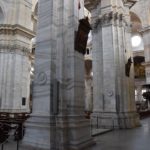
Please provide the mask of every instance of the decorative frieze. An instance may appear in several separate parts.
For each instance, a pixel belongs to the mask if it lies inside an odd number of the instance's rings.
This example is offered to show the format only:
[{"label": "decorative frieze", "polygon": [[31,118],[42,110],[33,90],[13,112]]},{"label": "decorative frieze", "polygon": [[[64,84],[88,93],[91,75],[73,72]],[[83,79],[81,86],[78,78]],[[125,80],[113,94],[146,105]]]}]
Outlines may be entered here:
[{"label": "decorative frieze", "polygon": [[27,48],[20,45],[14,45],[6,44],[8,45],[4,44],[0,44],[0,53],[14,53],[12,54],[16,53],[17,54],[29,56],[30,54],[30,52],[31,50]]}]

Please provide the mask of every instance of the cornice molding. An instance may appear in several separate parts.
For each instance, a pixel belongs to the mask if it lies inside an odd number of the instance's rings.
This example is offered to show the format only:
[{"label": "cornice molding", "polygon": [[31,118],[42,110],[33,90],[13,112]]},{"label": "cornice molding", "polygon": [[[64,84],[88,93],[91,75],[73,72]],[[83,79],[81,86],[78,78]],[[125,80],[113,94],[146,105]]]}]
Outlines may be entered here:
[{"label": "cornice molding", "polygon": [[30,39],[33,39],[31,38],[35,37],[35,32],[33,32],[33,31],[26,28],[22,26],[17,24],[13,25],[7,24],[0,24],[0,34],[9,34],[14,35],[18,34],[26,37]]},{"label": "cornice molding", "polygon": [[148,27],[145,27],[139,32],[143,34],[145,33],[149,33],[150,31],[150,26],[146,26]]}]

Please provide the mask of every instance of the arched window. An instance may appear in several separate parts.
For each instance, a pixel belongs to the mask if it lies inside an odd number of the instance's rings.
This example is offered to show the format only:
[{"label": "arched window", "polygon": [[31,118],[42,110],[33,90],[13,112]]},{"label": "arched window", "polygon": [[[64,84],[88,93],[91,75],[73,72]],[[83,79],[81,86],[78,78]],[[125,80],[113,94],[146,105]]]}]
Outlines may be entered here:
[{"label": "arched window", "polygon": [[131,21],[132,27],[132,35],[131,42],[133,51],[145,50],[144,49],[143,39],[142,37],[140,33],[140,32],[142,29],[142,23],[140,19],[134,12],[130,12]]}]

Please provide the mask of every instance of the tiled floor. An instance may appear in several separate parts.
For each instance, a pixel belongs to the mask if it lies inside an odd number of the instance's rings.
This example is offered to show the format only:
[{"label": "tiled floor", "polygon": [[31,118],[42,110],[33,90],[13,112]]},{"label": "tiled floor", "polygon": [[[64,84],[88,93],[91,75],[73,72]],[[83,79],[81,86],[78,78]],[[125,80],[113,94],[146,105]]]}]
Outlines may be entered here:
[{"label": "tiled floor", "polygon": [[[88,150],[150,150],[150,118],[148,118],[141,121],[142,125],[143,126],[134,129],[124,130],[120,130],[112,131],[102,135],[95,137],[97,144],[94,146],[90,148],[85,149]],[[10,142],[5,145],[4,150],[16,150],[16,143],[13,142],[13,143]],[[23,149],[18,149],[21,150]],[[1,150],[1,147],[0,149]]]}]

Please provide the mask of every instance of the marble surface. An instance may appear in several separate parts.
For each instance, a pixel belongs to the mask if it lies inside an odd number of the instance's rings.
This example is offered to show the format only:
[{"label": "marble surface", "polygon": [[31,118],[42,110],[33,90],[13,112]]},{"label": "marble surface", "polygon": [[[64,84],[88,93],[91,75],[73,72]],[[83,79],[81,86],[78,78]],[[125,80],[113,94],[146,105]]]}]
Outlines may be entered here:
[{"label": "marble surface", "polygon": [[77,5],[75,5],[74,1],[64,1],[60,0],[54,1],[47,0],[43,0],[39,2],[39,19],[37,39],[37,47],[35,53],[35,75],[33,93],[33,111],[30,117],[25,124],[26,126],[26,131],[25,136],[23,140],[23,145],[27,146],[31,146],[36,149],[55,149],[64,150],[69,149],[74,150],[81,149],[94,143],[94,142],[91,136],[90,127],[90,121],[84,118],[84,59],[83,55],[74,50],[74,37],[75,31],[78,26],[77,13],[73,10],[77,10]]},{"label": "marble surface", "polygon": [[145,150],[149,149],[150,124],[150,118],[148,118],[141,121],[142,126],[131,130],[132,129],[121,130],[117,130],[101,135],[96,137],[96,139],[97,145],[87,149],[85,150],[107,150],[105,149],[110,150]]},{"label": "marble surface", "polygon": [[[91,147],[86,148],[86,150],[121,150],[148,150],[149,148],[150,130],[150,118],[148,118],[141,121],[142,126],[131,130],[132,129],[124,130],[115,130],[104,134],[99,136],[96,136],[95,139],[97,143],[97,144]],[[11,139],[4,147],[4,149],[11,150],[16,150],[16,143],[11,141],[13,140]],[[20,150],[27,150],[22,148],[21,148]]]},{"label": "marble surface", "polygon": [[[0,111],[5,112],[30,112],[30,77],[31,63],[29,57],[31,51],[30,42],[34,35],[32,31],[31,30],[31,25],[26,22],[31,22],[31,3],[24,0],[23,0],[18,3],[14,3],[13,1],[9,3],[5,0],[1,0],[0,4],[0,33],[1,31],[0,38]],[[22,106],[22,98],[26,98],[26,104]],[[20,11],[20,13],[16,13],[16,9]],[[3,20],[1,17],[2,17],[1,13],[3,13]]]},{"label": "marble surface", "polygon": [[[135,102],[134,97],[134,82],[133,64],[131,64],[130,72],[130,76],[128,78],[125,74],[125,66],[131,56],[132,59],[131,45],[130,38],[131,40],[130,28],[129,24],[130,24],[129,18],[126,16],[123,21],[119,16],[124,15],[124,12],[116,13],[113,9],[113,2],[108,0],[104,1],[103,0],[101,4],[92,11],[93,38],[93,99],[93,115],[92,113],[93,118],[92,122],[94,126],[101,126],[111,128],[126,128],[133,127],[139,125],[139,120],[136,114]],[[116,3],[116,8],[119,12],[118,8],[120,7],[127,13],[129,13],[129,8],[124,6],[120,3]]]}]

